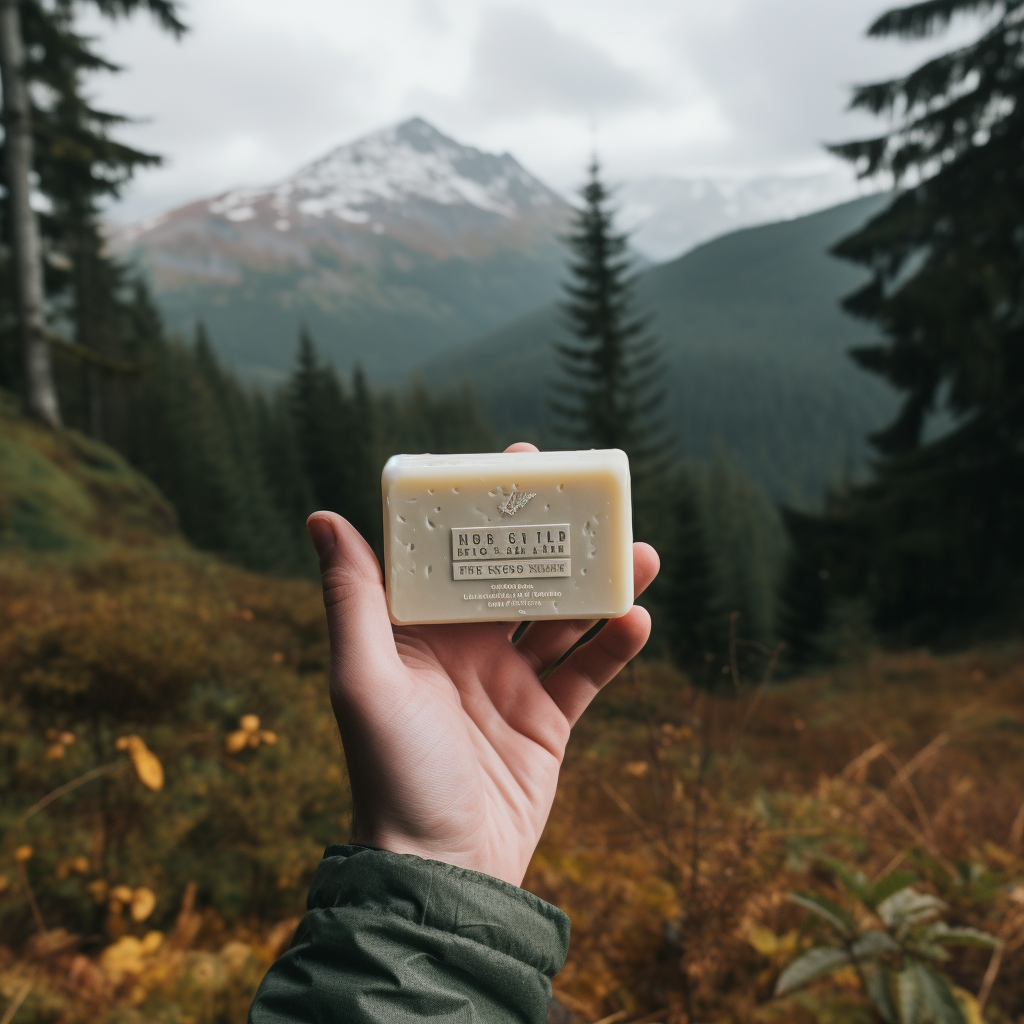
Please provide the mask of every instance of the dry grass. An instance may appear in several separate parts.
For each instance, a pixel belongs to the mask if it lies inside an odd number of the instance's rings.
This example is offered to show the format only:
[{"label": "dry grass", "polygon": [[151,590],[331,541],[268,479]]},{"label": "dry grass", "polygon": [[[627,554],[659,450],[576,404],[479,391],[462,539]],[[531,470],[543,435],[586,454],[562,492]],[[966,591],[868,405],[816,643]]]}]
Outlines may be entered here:
[{"label": "dry grass", "polygon": [[[14,1024],[59,1021],[242,1021],[259,977],[290,936],[323,845],[346,837],[348,808],[342,764],[325,691],[326,648],[319,595],[311,585],[270,581],[200,558],[121,553],[78,565],[10,559],[0,564],[0,1017],[14,1012]],[[1024,859],[1024,657],[1017,647],[939,659],[923,652],[882,656],[771,689],[747,682],[713,697],[659,664],[633,666],[602,696],[573,737],[552,819],[525,884],[568,911],[574,922],[569,964],[555,983],[561,1001],[581,1020],[689,1022],[869,1021],[856,978],[841,976],[781,1002],[770,997],[778,971],[816,935],[803,913],[784,898],[794,888],[835,893],[820,857],[834,855],[876,876],[897,863],[910,867],[950,905],[949,918],[998,933],[1007,944],[984,1014],[992,1022],[1016,1021],[1024,1002]],[[990,962],[985,950],[957,952],[948,972],[963,989],[978,994]],[[123,736],[138,736],[164,769],[164,784],[145,786],[133,766],[141,748]],[[23,820],[48,793],[104,769]]]}]

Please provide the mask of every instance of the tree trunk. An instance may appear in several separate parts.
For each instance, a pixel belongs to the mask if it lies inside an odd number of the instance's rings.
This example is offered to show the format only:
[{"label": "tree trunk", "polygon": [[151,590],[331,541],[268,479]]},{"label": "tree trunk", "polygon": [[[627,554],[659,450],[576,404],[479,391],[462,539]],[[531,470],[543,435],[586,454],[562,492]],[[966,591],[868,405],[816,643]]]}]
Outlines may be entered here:
[{"label": "tree trunk", "polygon": [[32,169],[31,113],[24,73],[24,54],[18,0],[0,0],[0,81],[3,91],[3,120],[5,131],[7,174],[19,324],[24,360],[26,397],[30,413],[53,427],[61,426],[60,410],[52,372],[50,348],[45,329],[43,273],[37,220],[30,206],[30,176]]}]

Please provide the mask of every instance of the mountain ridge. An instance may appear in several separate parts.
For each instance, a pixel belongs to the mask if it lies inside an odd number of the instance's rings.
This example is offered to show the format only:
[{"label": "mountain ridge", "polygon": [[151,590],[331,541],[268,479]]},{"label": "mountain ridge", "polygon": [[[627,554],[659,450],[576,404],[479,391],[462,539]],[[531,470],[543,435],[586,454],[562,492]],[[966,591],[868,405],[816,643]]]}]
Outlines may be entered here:
[{"label": "mountain ridge", "polygon": [[[637,280],[638,309],[649,313],[665,349],[665,419],[685,456],[708,461],[720,450],[776,499],[806,506],[818,503],[823,488],[863,465],[867,456],[866,434],[886,422],[895,410],[895,393],[848,358],[848,349],[874,340],[873,328],[843,313],[838,301],[864,281],[862,270],[828,255],[829,246],[862,224],[888,200],[883,195],[865,197],[803,217],[764,226],[741,229],[704,244],[677,259],[642,270]],[[484,412],[506,441],[523,435],[546,446],[561,445],[550,421],[548,399],[558,376],[552,343],[567,336],[556,305],[548,305],[491,334],[422,363],[417,372],[430,387],[469,381]]]},{"label": "mountain ridge", "polygon": [[359,360],[374,380],[394,378],[424,357],[511,320],[554,293],[563,258],[559,237],[572,209],[563,199],[524,169],[509,153],[493,154],[453,141],[419,117],[334,148],[272,186],[240,188],[192,202],[113,236],[111,249],[144,268],[159,304],[173,329],[187,333],[197,319],[205,321],[217,350],[239,371],[283,373],[291,364],[296,333],[303,322],[311,328],[325,356],[346,368]]}]

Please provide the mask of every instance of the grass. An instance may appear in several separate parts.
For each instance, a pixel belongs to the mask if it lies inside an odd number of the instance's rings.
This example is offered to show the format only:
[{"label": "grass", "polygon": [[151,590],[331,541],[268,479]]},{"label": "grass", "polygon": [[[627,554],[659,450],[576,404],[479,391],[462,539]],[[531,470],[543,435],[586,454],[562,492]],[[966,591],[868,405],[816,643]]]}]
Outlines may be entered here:
[{"label": "grass", "polygon": [[53,433],[17,415],[11,399],[0,392],[0,551],[15,549],[37,552],[57,552],[75,556],[100,553],[113,544],[155,547],[182,546],[173,509],[149,480],[129,466],[115,451],[72,429]]},{"label": "grass", "polygon": [[[7,555],[0,563],[0,991],[0,1017],[24,994],[13,1024],[64,1021],[242,1021],[258,980],[291,934],[322,848],[346,836],[349,809],[343,763],[326,693],[326,640],[319,594],[312,584],[269,581],[203,557],[118,549],[90,559]],[[1011,646],[939,658],[925,652],[881,655],[772,688],[716,670],[720,693],[697,689],[667,665],[637,663],[604,692],[573,735],[551,821],[524,884],[567,910],[574,923],[569,962],[555,983],[559,1001],[582,1021],[870,1021],[856,978],[839,976],[779,1001],[771,993],[782,966],[817,937],[807,917],[785,894],[800,888],[839,897],[824,857],[837,857],[875,877],[898,863],[949,904],[949,919],[998,933],[1007,943],[999,971],[986,996],[985,1020],[1010,1022],[1024,998],[1019,948],[1024,942],[1024,817],[1024,657]],[[986,950],[966,950],[947,965],[952,981],[977,998],[990,965]],[[147,789],[117,739],[137,734],[165,769],[165,785]],[[113,767],[23,820],[40,798],[106,764]],[[252,714],[274,740],[242,746],[230,738]],[[132,911],[142,889],[153,893],[152,909],[137,920]],[[36,926],[26,882],[38,904],[45,931]]]}]

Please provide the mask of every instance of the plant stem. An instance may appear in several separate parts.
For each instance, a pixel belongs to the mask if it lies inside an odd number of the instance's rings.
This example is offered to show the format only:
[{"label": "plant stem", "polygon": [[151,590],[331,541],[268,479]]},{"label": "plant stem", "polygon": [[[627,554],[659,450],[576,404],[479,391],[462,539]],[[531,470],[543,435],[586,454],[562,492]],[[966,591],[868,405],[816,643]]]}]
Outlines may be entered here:
[{"label": "plant stem", "polygon": [[19,993],[13,997],[0,1021],[0,1024],[11,1024],[17,1012],[31,991],[32,987],[30,983],[26,983]]},{"label": "plant stem", "polygon": [[59,787],[44,797],[24,813],[18,821],[19,826],[23,826],[27,820],[54,801],[64,795],[102,775],[124,767],[123,762],[112,762],[107,764],[94,768],[75,779]]},{"label": "plant stem", "polygon": [[18,863],[18,869],[21,880],[33,917],[35,923],[40,934],[45,934],[47,930],[29,880],[26,865],[23,863]]}]

